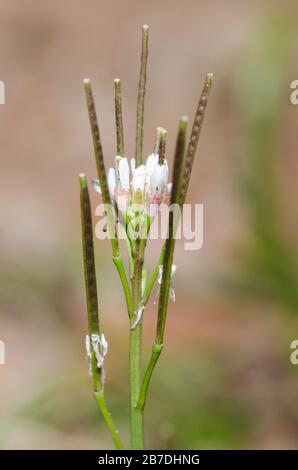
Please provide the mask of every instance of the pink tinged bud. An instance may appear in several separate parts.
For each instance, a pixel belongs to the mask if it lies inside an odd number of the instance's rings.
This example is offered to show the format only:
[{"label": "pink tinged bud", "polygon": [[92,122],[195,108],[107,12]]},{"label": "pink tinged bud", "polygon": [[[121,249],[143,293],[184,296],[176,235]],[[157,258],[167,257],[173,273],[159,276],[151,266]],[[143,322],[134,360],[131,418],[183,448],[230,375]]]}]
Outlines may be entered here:
[{"label": "pink tinged bud", "polygon": [[108,172],[108,186],[111,198],[113,201],[115,198],[116,180],[116,173],[114,168],[110,168]]}]

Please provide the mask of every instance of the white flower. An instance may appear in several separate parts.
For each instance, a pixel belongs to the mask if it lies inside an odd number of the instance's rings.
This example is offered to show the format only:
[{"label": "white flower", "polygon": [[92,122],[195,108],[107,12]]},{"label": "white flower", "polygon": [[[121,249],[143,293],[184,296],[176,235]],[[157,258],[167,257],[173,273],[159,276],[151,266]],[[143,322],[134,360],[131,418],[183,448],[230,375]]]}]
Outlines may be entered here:
[{"label": "white flower", "polygon": [[108,172],[108,186],[110,195],[112,200],[115,200],[116,179],[116,173],[114,168],[110,168]]},{"label": "white flower", "polygon": [[135,171],[135,158],[132,158],[130,162],[132,176],[134,175]]},{"label": "white flower", "polygon": [[147,180],[146,168],[145,165],[141,165],[136,168],[135,168],[133,172],[132,183],[133,190],[135,191],[139,190],[144,191],[145,187],[145,184]]},{"label": "white flower", "polygon": [[163,191],[167,184],[168,178],[168,166],[166,160],[162,165],[156,164],[153,169],[152,173],[150,176],[150,184],[149,191],[150,197],[155,197],[153,196],[157,193],[159,197],[160,196],[162,195]]},{"label": "white flower", "polygon": [[[130,161],[130,166],[126,157],[116,156],[115,158],[116,168],[110,168],[108,172],[108,186],[112,202],[116,202],[120,212],[125,212],[130,201],[134,201],[133,194],[140,190],[143,194],[143,201],[146,207],[147,213],[153,217],[158,212],[158,207],[161,203],[164,197],[168,196],[171,192],[171,183],[168,183],[168,165],[166,159],[160,166],[159,161],[159,154],[153,153],[147,157],[146,164],[142,164],[136,168],[135,160],[133,157]],[[100,185],[98,180],[92,180],[92,184],[96,192],[101,193]],[[123,196],[125,201],[122,202]]]},{"label": "white flower", "polygon": [[147,157],[146,164],[146,168],[148,176],[151,177],[152,174],[156,165],[158,164],[159,155],[154,153],[152,153]]},{"label": "white flower", "polygon": [[126,157],[122,157],[118,156],[116,158],[116,164],[118,176],[118,182],[117,186],[118,186],[120,190],[129,191],[130,185],[130,174],[128,161]]}]

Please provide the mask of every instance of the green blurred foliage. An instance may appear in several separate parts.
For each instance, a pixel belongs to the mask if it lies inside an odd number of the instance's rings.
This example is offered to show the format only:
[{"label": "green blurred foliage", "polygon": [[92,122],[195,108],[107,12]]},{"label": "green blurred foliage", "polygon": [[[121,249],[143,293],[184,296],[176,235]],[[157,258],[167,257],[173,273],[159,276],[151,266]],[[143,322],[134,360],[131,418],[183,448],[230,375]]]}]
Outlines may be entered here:
[{"label": "green blurred foliage", "polygon": [[241,143],[241,173],[237,172],[238,182],[238,190],[242,195],[243,209],[248,216],[248,232],[244,245],[240,246],[240,255],[234,268],[229,267],[229,272],[224,281],[225,288],[235,293],[245,293],[251,295],[254,300],[262,298],[274,304],[278,304],[296,313],[298,309],[298,249],[289,243],[283,225],[281,198],[278,189],[278,168],[282,162],[279,156],[283,125],[284,112],[289,98],[289,68],[295,31],[295,25],[293,19],[287,15],[281,14],[268,19],[256,33],[252,42],[244,53],[235,81],[235,98],[240,114],[240,120],[243,132],[243,139]]}]

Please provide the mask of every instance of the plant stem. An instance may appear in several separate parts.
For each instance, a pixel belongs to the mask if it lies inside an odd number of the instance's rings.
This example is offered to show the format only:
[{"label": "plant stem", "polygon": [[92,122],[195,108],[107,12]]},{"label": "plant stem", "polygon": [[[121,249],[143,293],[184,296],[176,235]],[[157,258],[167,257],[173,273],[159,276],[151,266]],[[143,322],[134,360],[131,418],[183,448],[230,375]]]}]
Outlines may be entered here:
[{"label": "plant stem", "polygon": [[137,404],[141,387],[141,362],[142,340],[142,321],[137,325],[134,329],[130,331],[130,388],[131,410],[131,445],[133,450],[141,450],[144,448],[143,435],[143,421],[142,410],[137,407]]},{"label": "plant stem", "polygon": [[[142,376],[141,375],[142,332],[142,318],[139,323],[130,331],[130,388],[131,410],[131,441],[132,449],[143,449],[144,445],[143,430],[143,420],[142,411],[137,406],[138,399],[140,393]],[[144,252],[146,244],[146,239],[138,239],[136,241],[134,269],[132,283],[132,289],[134,312],[133,324],[137,318],[140,308],[143,308],[142,301],[142,276],[144,260]]]},{"label": "plant stem", "polygon": [[132,297],[124,266],[123,260],[120,253],[117,232],[115,226],[115,220],[106,175],[104,160],[96,111],[90,79],[84,79],[84,85],[87,105],[91,130],[93,142],[96,163],[100,186],[107,219],[108,229],[112,247],[113,261],[118,271],[125,295],[128,313],[131,318],[133,313],[132,308]]},{"label": "plant stem", "polygon": [[143,300],[144,306],[146,305],[150,297],[150,295],[159,273],[159,266],[163,264],[165,248],[165,244],[161,250],[161,252],[158,260],[146,284],[143,296]]},{"label": "plant stem", "polygon": [[[163,342],[169,295],[171,278],[171,274],[175,242],[174,219],[176,224],[176,217],[172,210],[169,212],[169,232],[168,237],[165,243],[164,254],[162,250],[161,256],[163,256],[163,265],[162,278],[159,297],[158,314],[155,342],[153,346],[151,356],[142,383],[137,405],[138,410],[143,413],[149,386],[153,371],[163,348]],[[173,175],[173,186],[171,198],[171,204],[176,206],[179,199],[181,184],[180,184],[183,167],[183,162],[185,147],[187,120],[184,116],[180,121],[177,139]],[[151,284],[148,285],[150,289]]]},{"label": "plant stem", "polygon": [[116,255],[113,254],[112,258],[114,263],[116,267],[121,281],[125,296],[128,315],[130,319],[131,318],[133,314],[133,301],[131,293],[125,270],[122,258],[120,254]]},{"label": "plant stem", "polygon": [[115,427],[106,403],[103,391],[98,391],[100,392],[94,392],[94,396],[100,410],[102,414],[113,439],[115,446],[117,450],[122,450],[123,446],[119,436],[119,432],[118,431]]},{"label": "plant stem", "polygon": [[163,348],[163,344],[158,344],[154,343],[152,350],[151,356],[143,379],[141,388],[137,405],[137,408],[143,413],[144,408],[148,390],[152,374],[159,357],[161,353]]},{"label": "plant stem", "polygon": [[[179,129],[176,147],[173,178],[173,187],[171,197],[171,205],[175,204],[179,206],[181,210],[185,201],[190,179],[193,163],[205,113],[213,80],[213,74],[207,74],[204,85],[197,108],[190,138],[186,154],[184,166],[183,165],[183,159],[185,146],[186,128],[187,119],[181,119]],[[165,244],[164,251],[161,252],[160,259],[163,257],[163,269],[161,286],[159,299],[158,316],[155,342],[152,349],[151,357],[144,376],[138,401],[138,409],[143,410],[144,408],[149,386],[153,371],[163,348],[163,342],[169,295],[171,276],[171,272],[175,242],[175,234],[179,219],[179,213],[176,217],[171,210],[169,217],[169,234]],[[144,296],[146,303],[158,274],[159,261],[146,286]]]},{"label": "plant stem", "polygon": [[131,241],[129,237],[128,236],[126,228],[126,221],[124,220],[125,221],[120,221],[120,226],[122,231],[124,235],[124,240],[126,245],[128,256],[129,267],[130,279],[132,279],[134,266],[134,262],[133,258]]},{"label": "plant stem", "polygon": [[143,25],[142,30],[142,42],[141,59],[141,63],[139,81],[138,95],[137,104],[137,112],[136,135],[136,140],[135,159],[136,167],[140,166],[142,163],[143,131],[144,111],[144,104],[146,85],[147,66],[148,52],[148,31],[149,29],[147,25]]},{"label": "plant stem", "polygon": [[98,301],[94,253],[93,233],[91,207],[86,175],[80,174],[80,191],[81,213],[82,238],[84,265],[85,284],[88,318],[89,343],[91,358],[90,356],[91,375],[92,373],[94,395],[101,411],[104,419],[111,434],[117,449],[123,449],[123,447],[117,430],[114,425],[109,411],[105,401],[104,394],[103,373],[102,368],[98,368],[96,358],[92,347],[92,343],[90,339],[92,335],[101,336],[98,309]]}]

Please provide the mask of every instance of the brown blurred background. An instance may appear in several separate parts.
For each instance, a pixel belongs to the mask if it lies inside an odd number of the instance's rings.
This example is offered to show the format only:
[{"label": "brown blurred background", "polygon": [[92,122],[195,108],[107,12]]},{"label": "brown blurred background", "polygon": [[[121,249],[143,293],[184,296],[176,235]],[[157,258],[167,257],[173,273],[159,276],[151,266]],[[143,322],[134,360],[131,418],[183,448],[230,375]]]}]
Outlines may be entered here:
[{"label": "brown blurred background", "polygon": [[[186,113],[192,119],[205,74],[213,71],[215,79],[191,182],[188,201],[204,203],[204,248],[197,252],[185,252],[181,241],[176,247],[175,304],[170,304],[165,349],[153,378],[145,415],[147,448],[298,448],[298,367],[290,364],[290,342],[298,337],[298,291],[297,142],[298,108],[290,103],[290,82],[298,78],[297,6],[295,1],[208,2],[196,0],[151,2],[102,0],[52,2],[2,0],[0,6],[0,78],[6,84],[6,104],[0,107],[1,164],[0,183],[1,200],[0,291],[0,338],[6,345],[6,364],[0,367],[0,447],[12,449],[111,448],[111,441],[93,402],[84,353],[86,325],[79,215],[78,172],[95,178],[95,166],[81,79],[91,77],[94,86],[106,162],[111,165],[116,151],[113,99],[113,78],[122,78],[126,149],[127,156],[133,155],[141,24],[150,24],[150,49],[145,117],[144,153],[152,152],[156,126],[163,125],[168,131],[168,158],[171,162],[179,116]],[[128,394],[128,324],[119,281],[111,262],[109,243],[96,241],[98,277],[103,328],[111,346],[107,360],[107,397],[127,446],[129,437]],[[152,300],[145,313],[145,361],[149,353],[154,331],[156,308]],[[158,243],[150,244],[149,268],[158,254]]]}]

